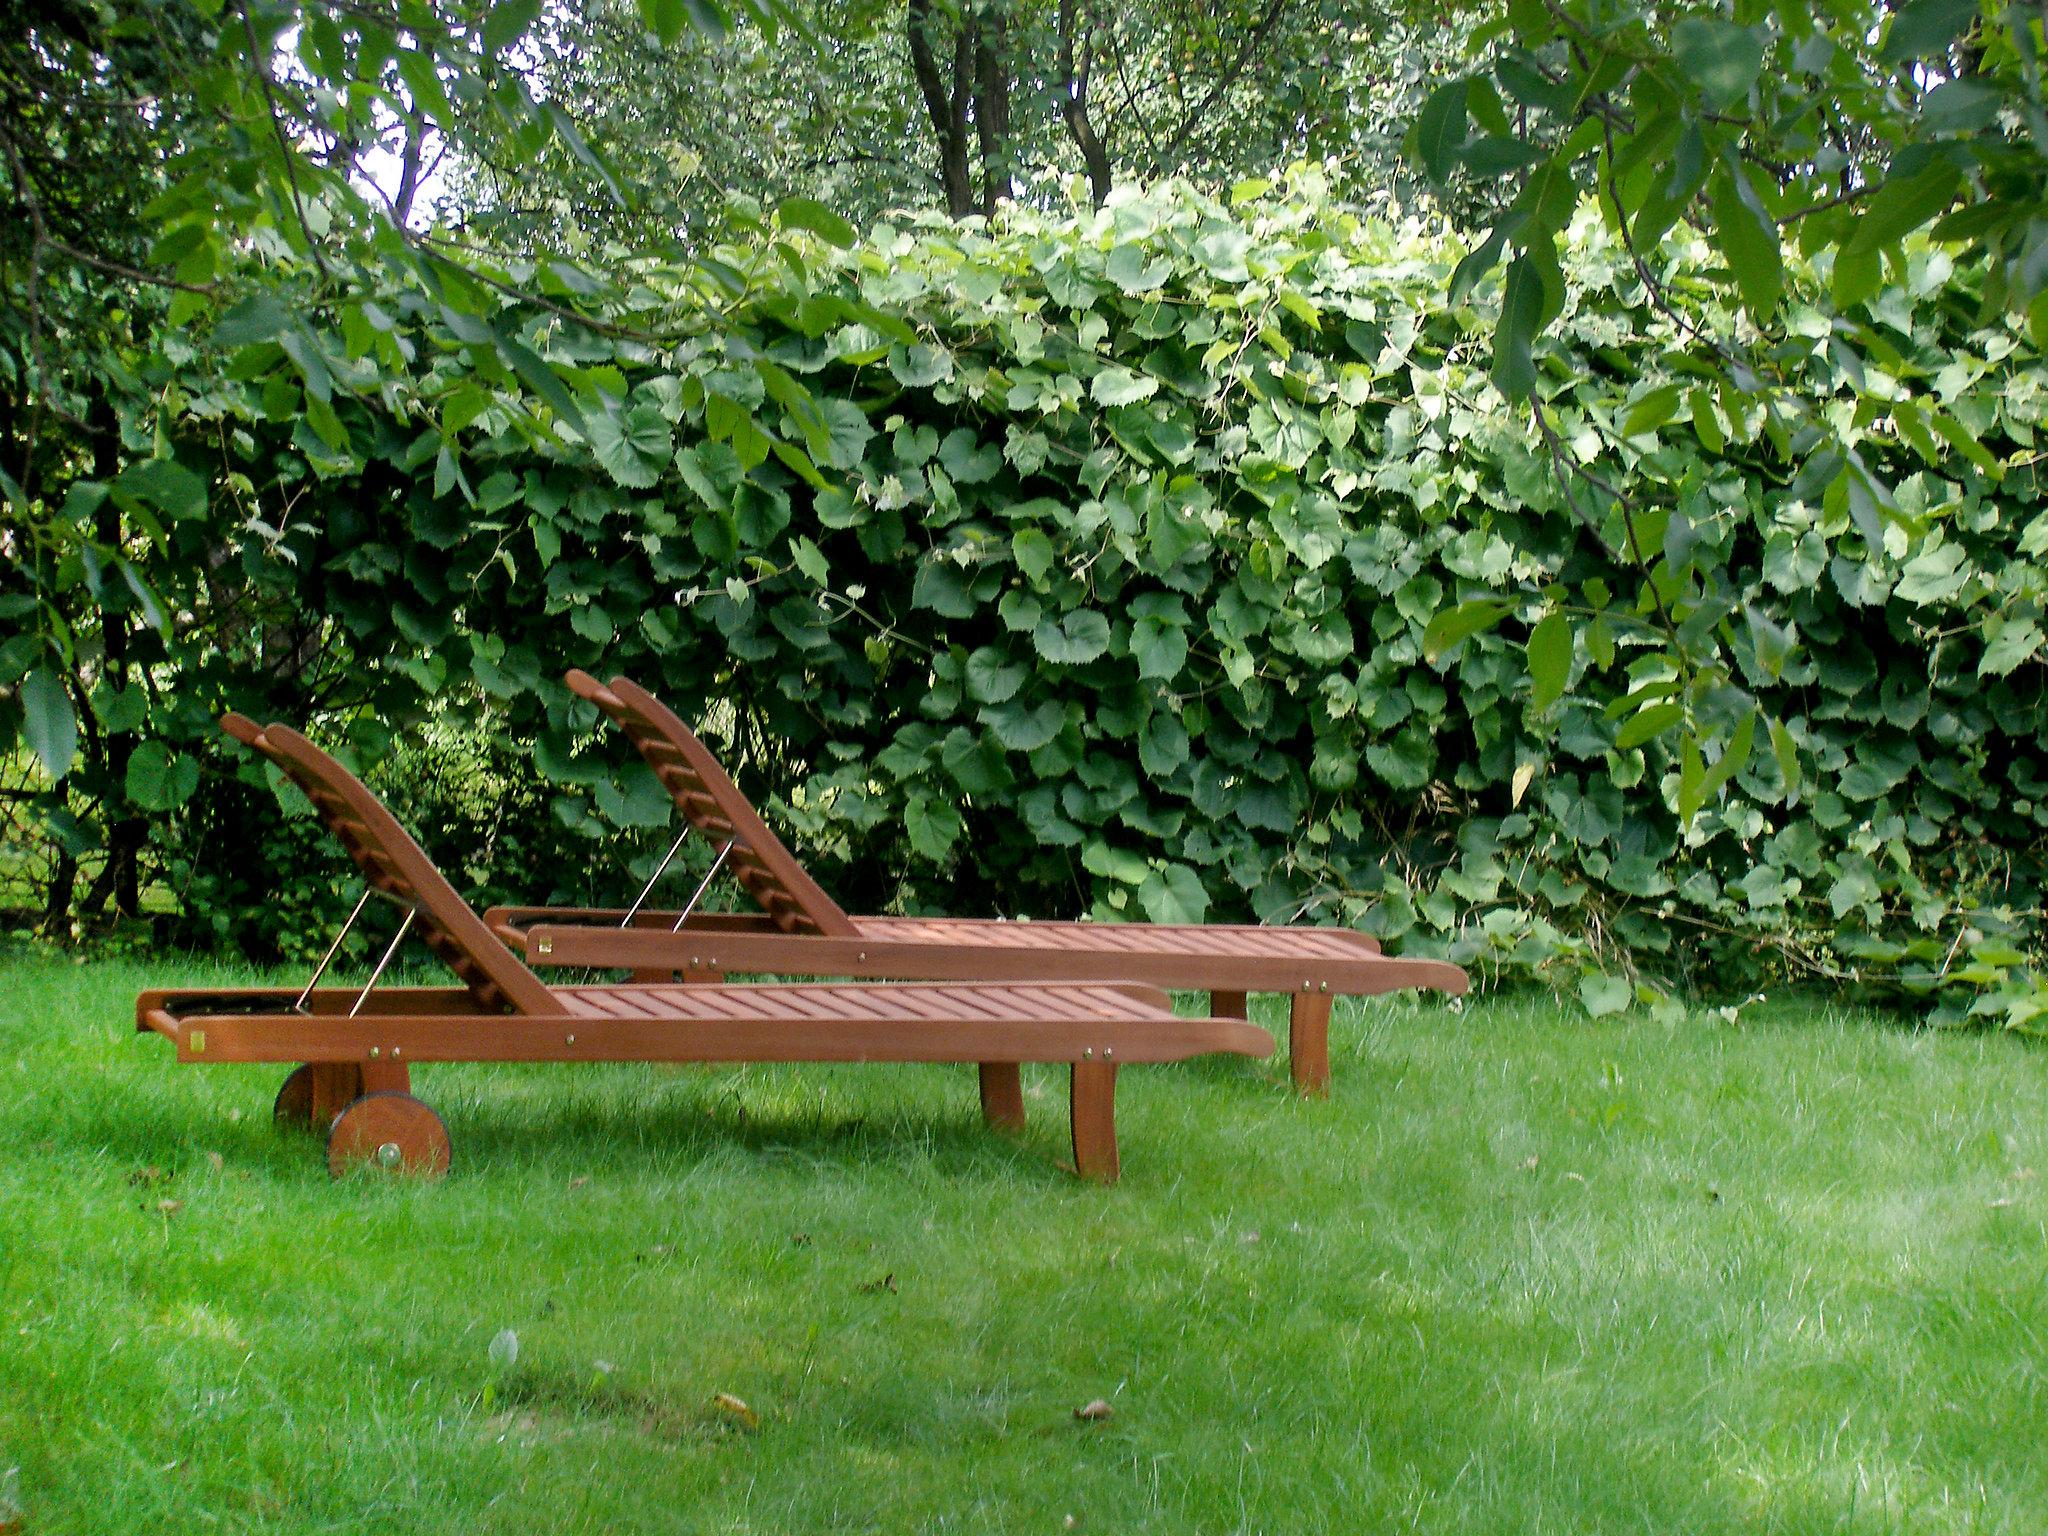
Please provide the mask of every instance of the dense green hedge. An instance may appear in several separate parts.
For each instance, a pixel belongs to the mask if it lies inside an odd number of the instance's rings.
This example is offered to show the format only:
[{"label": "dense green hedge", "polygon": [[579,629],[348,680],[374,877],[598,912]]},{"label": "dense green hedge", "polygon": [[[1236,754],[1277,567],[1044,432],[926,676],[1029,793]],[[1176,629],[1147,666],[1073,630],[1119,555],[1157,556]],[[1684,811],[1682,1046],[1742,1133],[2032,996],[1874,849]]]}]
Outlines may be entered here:
[{"label": "dense green hedge", "polygon": [[[1734,994],[1783,976],[1856,975],[2032,1019],[2025,961],[2039,944],[2044,801],[2040,352],[1930,250],[1875,292],[1856,348],[1797,309],[1799,287],[1827,277],[1793,264],[1785,369],[1803,376],[1826,433],[1747,418],[1689,382],[1687,327],[1734,317],[1645,313],[1633,267],[1587,213],[1575,225],[1564,315],[1537,352],[1543,425],[1504,405],[1485,374],[1496,293],[1445,300],[1456,251],[1425,231],[1357,220],[1298,185],[1219,206],[1176,188],[1085,215],[1011,213],[998,229],[909,220],[793,277],[767,243],[732,257],[720,325],[671,345],[592,336],[537,309],[501,317],[577,386],[536,397],[479,344],[465,372],[411,370],[408,333],[470,322],[418,292],[337,315],[349,351],[304,358],[310,332],[272,300],[249,301],[143,383],[122,495],[145,567],[181,638],[161,640],[144,774],[122,787],[154,813],[173,883],[236,929],[269,921],[248,867],[197,835],[224,803],[209,718],[229,700],[322,720],[373,758],[433,717],[524,745],[543,780],[490,860],[490,890],[582,896],[627,888],[616,828],[646,866],[667,806],[557,682],[565,665],[626,671],[704,719],[831,884],[855,905],[1358,923],[1413,951],[1574,985],[1597,1012],[1643,997],[1629,983]],[[1725,684],[1682,700],[1656,593],[1687,595],[1687,641],[1727,658]],[[1838,470],[1848,448],[1893,492],[1881,508]],[[1708,253],[1675,244],[1658,254],[1681,293]],[[676,297],[650,282],[632,326],[672,313]]]}]

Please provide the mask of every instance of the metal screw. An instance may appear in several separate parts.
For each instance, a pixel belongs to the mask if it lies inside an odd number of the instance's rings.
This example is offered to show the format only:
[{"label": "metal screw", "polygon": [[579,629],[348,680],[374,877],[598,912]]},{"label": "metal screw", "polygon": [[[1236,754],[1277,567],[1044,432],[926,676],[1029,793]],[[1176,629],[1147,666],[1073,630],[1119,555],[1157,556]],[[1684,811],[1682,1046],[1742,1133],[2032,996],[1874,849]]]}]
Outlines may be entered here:
[{"label": "metal screw", "polygon": [[370,1057],[374,1059],[380,1057],[380,1047],[373,1045],[369,1051]]},{"label": "metal screw", "polygon": [[1305,979],[1302,984],[1303,990],[1307,991],[1312,989],[1312,981],[1308,979]]},{"label": "metal screw", "polygon": [[1114,1053],[1112,1048],[1106,1046],[1103,1050],[1103,1056],[1105,1060],[1113,1059]]},{"label": "metal screw", "polygon": [[690,963],[692,968],[701,968],[701,957],[693,956]]},{"label": "metal screw", "polygon": [[1325,981],[1320,984],[1320,991],[1327,993],[1329,990],[1329,983]]},{"label": "metal screw", "polygon": [[576,1041],[576,1036],[572,1033],[566,1035],[566,1044],[570,1045],[574,1045]]},{"label": "metal screw", "polygon": [[867,954],[864,950],[858,953],[858,960],[864,963],[867,959]]},{"label": "metal screw", "polygon": [[403,1153],[399,1144],[395,1142],[385,1142],[376,1149],[375,1159],[378,1165],[386,1169],[393,1169],[401,1164]]},{"label": "metal screw", "polygon": [[397,1059],[401,1054],[401,1048],[394,1046],[390,1054],[393,1059]]},{"label": "metal screw", "polygon": [[1083,1054],[1084,1060],[1092,1060],[1094,1056],[1094,1051],[1093,1047],[1085,1047]]}]

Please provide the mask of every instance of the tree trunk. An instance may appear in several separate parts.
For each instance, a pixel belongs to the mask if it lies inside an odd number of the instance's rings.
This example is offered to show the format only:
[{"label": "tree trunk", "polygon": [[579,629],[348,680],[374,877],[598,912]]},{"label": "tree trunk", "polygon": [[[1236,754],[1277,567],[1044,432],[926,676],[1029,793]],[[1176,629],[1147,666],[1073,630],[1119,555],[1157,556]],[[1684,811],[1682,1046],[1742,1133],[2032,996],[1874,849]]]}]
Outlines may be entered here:
[{"label": "tree trunk", "polygon": [[941,182],[950,216],[961,219],[977,209],[969,156],[968,124],[973,87],[977,29],[971,14],[964,11],[954,37],[949,67],[942,68],[933,44],[935,31],[931,0],[908,0],[907,31],[913,72],[938,141]]},{"label": "tree trunk", "polygon": [[975,30],[975,97],[973,114],[980,152],[983,185],[982,212],[992,215],[998,203],[1012,194],[1009,139],[1011,66],[1007,20],[1000,4],[991,5]]},{"label": "tree trunk", "polygon": [[[142,817],[126,813],[125,783],[136,740],[131,731],[107,734],[105,744],[109,804],[104,807],[108,828],[108,865],[88,897],[88,907],[96,911],[111,893],[116,916],[133,917],[139,913],[139,861],[148,831]],[[112,689],[125,689],[129,683],[130,632],[125,584],[111,584],[101,603],[103,639],[103,681]],[[111,483],[121,470],[118,416],[104,393],[92,404],[90,422],[94,445],[94,476],[103,484]],[[122,516],[110,496],[96,513],[95,540],[103,546],[117,550],[123,542]]]},{"label": "tree trunk", "polygon": [[423,116],[416,106],[404,119],[404,134],[399,183],[392,200],[392,209],[395,220],[401,226],[409,224],[411,211],[421,184],[425,146],[426,129]]},{"label": "tree trunk", "polygon": [[56,853],[56,864],[45,894],[45,904],[39,928],[44,937],[66,937],[69,912],[76,885],[77,863],[68,851],[59,848]]},{"label": "tree trunk", "polygon": [[1058,16],[1059,54],[1059,106],[1062,119],[1081,156],[1089,179],[1093,206],[1101,208],[1113,186],[1113,169],[1109,151],[1089,117],[1088,92],[1093,66],[1094,22],[1092,16],[1083,17],[1080,0],[1061,0]]}]

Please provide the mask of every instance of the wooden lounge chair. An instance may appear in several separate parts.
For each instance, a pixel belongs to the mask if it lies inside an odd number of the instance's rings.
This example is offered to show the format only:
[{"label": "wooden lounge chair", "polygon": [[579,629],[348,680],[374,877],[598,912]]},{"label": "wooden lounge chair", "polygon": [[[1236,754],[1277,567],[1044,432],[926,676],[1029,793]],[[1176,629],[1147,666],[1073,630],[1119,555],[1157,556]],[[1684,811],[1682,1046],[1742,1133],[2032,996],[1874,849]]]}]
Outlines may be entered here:
[{"label": "wooden lounge chair", "polygon": [[[1469,985],[1462,969],[1441,961],[1387,957],[1372,937],[1351,930],[1233,925],[1162,925],[848,916],[804,871],[687,725],[648,692],[620,676],[607,685],[579,670],[566,681],[623,728],[670,794],[687,823],[661,868],[694,831],[718,850],[712,873],[727,865],[762,911],[757,914],[707,914],[694,910],[703,885],[682,913],[644,910],[646,890],[632,909],[504,907],[485,914],[493,930],[535,964],[629,969],[641,977],[676,974],[710,981],[735,972],[935,980],[1125,980],[1210,993],[1212,1013],[1243,1020],[1249,992],[1289,993],[1291,1071],[1303,1093],[1328,1091],[1328,1019],[1334,996],[1379,994],[1414,988],[1462,995]],[[988,1090],[1016,1103],[1015,1073]]]},{"label": "wooden lounge chair", "polygon": [[[302,991],[274,988],[153,990],[137,998],[137,1026],[169,1036],[183,1062],[299,1062],[276,1101],[278,1118],[328,1129],[329,1166],[337,1173],[357,1162],[437,1174],[449,1167],[450,1143],[440,1118],[409,1091],[414,1064],[453,1061],[906,1061],[979,1063],[985,1082],[1010,1083],[1023,1062],[1067,1063],[1072,1067],[1071,1126],[1076,1171],[1109,1182],[1119,1173],[1113,1111],[1117,1071],[1124,1063],[1174,1060],[1212,1051],[1265,1055],[1272,1037],[1238,1020],[1177,1018],[1163,992],[1140,985],[547,985],[500,943],[369,790],[297,732],[230,715],[223,723],[231,735],[268,757],[307,794],[375,893],[396,902],[405,916],[364,988],[318,988],[327,959]],[[463,984],[452,988],[376,987],[406,931],[416,931]],[[983,1093],[987,1118],[1005,1129],[1021,1125],[1022,1101]]]}]

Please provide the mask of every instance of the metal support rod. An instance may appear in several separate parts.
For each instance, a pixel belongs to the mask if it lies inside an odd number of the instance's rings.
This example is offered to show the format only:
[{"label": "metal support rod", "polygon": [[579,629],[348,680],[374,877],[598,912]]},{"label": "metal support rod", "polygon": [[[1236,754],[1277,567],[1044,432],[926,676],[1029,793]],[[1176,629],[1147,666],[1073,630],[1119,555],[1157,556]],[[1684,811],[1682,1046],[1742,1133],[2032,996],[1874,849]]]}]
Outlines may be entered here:
[{"label": "metal support rod", "polygon": [[357,1016],[374,987],[398,949],[417,915],[417,908],[408,906],[405,917],[349,1013],[348,1017],[352,1019]]},{"label": "metal support rod", "polygon": [[724,862],[735,840],[728,840],[720,849],[713,863],[683,909],[672,928],[672,933],[680,932]]},{"label": "metal support rod", "polygon": [[692,830],[687,824],[661,860],[637,897],[631,905],[620,925],[622,929],[628,927],[683,844],[691,834]]},{"label": "metal support rod", "polygon": [[375,891],[375,887],[366,885],[352,912],[319,962],[313,974],[293,1004],[293,1012],[304,1013],[307,1001]]}]

